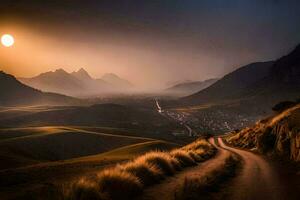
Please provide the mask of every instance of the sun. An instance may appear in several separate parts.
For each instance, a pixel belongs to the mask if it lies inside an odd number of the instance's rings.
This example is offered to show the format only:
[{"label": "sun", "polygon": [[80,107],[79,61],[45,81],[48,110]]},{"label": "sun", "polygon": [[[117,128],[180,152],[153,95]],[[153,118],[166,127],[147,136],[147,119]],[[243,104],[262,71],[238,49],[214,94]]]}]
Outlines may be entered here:
[{"label": "sun", "polygon": [[9,47],[13,46],[14,42],[14,39],[12,35],[8,34],[4,34],[1,38],[1,41],[2,45],[6,46],[4,47]]}]

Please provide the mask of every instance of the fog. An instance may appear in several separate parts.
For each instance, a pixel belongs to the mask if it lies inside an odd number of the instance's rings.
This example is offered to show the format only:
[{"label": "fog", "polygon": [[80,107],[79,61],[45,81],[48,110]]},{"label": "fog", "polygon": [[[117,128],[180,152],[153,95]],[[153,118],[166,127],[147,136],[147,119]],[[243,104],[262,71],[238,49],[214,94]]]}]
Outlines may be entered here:
[{"label": "fog", "polygon": [[34,1],[21,1],[17,4],[4,1],[0,7],[0,34],[9,33],[15,37],[15,45],[10,48],[0,47],[0,69],[19,77],[31,77],[43,72],[62,68],[69,72],[74,71],[82,67],[86,69],[92,77],[99,78],[105,73],[114,73],[143,89],[161,89],[166,87],[166,83],[185,80],[203,80],[211,78],[220,77],[229,72],[251,62],[271,60],[288,52],[300,42],[299,28],[300,8],[298,1],[242,1],[229,1],[225,4],[220,1],[179,1],[151,2],[143,3],[136,1],[129,3],[123,1],[108,3],[87,0],[85,4],[78,4],[83,1],[45,1],[48,7]]}]

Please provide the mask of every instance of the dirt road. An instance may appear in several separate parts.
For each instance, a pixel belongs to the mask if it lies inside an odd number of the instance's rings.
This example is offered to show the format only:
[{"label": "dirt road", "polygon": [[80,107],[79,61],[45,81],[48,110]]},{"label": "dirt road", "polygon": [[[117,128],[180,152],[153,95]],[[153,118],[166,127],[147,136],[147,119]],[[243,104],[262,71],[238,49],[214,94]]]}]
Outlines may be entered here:
[{"label": "dirt road", "polygon": [[239,175],[228,185],[226,189],[231,191],[231,195],[230,199],[235,200],[258,200],[262,199],[267,200],[275,200],[284,199],[284,190],[283,192],[276,172],[269,163],[260,156],[250,152],[230,147],[225,144],[221,138],[218,138],[218,142],[221,148],[231,151],[241,156],[243,163],[243,168]]},{"label": "dirt road", "polygon": [[191,177],[195,176],[200,177],[204,176],[217,168],[224,163],[225,159],[230,156],[231,152],[228,151],[221,148],[216,145],[214,139],[210,139],[210,143],[214,145],[218,150],[218,151],[217,155],[213,158],[194,167],[189,168],[179,173],[172,177],[167,178],[167,179],[159,184],[149,188],[145,190],[142,196],[137,199],[146,200],[170,200],[174,199],[174,192],[178,186],[182,184],[186,177]]},{"label": "dirt road", "polygon": [[210,139],[210,143],[214,145],[218,150],[217,156],[205,162],[198,165],[198,166],[189,168],[172,177],[170,177],[161,183],[145,190],[144,194],[138,199],[147,200],[174,200],[174,192],[182,183],[186,177],[191,177],[196,176],[201,178],[206,176],[210,172],[220,166],[229,155],[233,153],[239,155],[242,160],[242,167],[235,176],[228,182],[223,184],[217,195],[212,195],[216,199],[245,200],[277,200],[294,199],[286,190],[286,186],[282,184],[278,177],[278,171],[267,161],[261,156],[248,151],[243,150],[227,146],[221,138],[217,138],[218,146],[213,139]]}]

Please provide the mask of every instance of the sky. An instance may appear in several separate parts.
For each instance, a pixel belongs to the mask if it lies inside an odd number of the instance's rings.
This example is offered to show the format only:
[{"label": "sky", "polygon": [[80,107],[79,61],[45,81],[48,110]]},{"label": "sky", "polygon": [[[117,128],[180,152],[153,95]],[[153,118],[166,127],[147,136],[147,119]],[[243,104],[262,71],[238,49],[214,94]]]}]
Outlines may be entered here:
[{"label": "sky", "polygon": [[19,77],[31,77],[43,72],[62,68],[69,72],[75,71],[82,67],[88,71],[92,77],[99,78],[105,73],[114,73],[130,81],[135,85],[145,88],[162,88],[172,83],[185,80],[204,80],[210,78],[220,77],[242,66],[252,62],[273,60],[291,51],[300,41],[300,2],[296,0],[152,0],[47,0],[40,1],[31,0],[1,0],[0,5],[0,34],[10,33],[15,39],[15,46],[8,48],[0,46],[0,69]]}]

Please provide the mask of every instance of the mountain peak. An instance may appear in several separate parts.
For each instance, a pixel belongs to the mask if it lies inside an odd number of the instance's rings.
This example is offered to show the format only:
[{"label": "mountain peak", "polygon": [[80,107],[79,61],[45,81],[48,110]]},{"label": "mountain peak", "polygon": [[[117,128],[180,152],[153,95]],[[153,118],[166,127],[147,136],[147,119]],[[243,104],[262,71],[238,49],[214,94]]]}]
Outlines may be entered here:
[{"label": "mountain peak", "polygon": [[72,72],[72,75],[79,79],[83,80],[92,79],[90,75],[88,73],[84,68],[81,68],[77,71]]},{"label": "mountain peak", "polygon": [[68,74],[64,69],[60,68],[58,69],[57,69],[53,72],[55,73],[64,74]]}]

